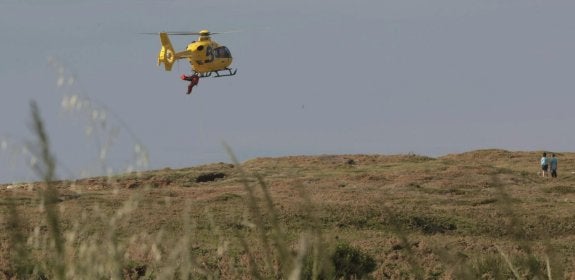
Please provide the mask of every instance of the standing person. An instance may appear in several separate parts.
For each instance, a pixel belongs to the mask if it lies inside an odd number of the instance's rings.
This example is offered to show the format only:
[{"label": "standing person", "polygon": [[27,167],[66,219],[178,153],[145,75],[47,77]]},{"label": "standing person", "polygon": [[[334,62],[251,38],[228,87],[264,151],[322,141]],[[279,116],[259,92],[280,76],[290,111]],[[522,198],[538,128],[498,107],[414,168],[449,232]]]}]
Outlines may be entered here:
[{"label": "standing person", "polygon": [[553,152],[552,157],[550,160],[550,167],[551,175],[553,178],[557,178],[557,169],[558,159],[557,159],[555,154]]},{"label": "standing person", "polygon": [[546,174],[548,169],[548,160],[546,152],[544,152],[540,161],[541,168],[542,172],[542,177],[545,177]]}]

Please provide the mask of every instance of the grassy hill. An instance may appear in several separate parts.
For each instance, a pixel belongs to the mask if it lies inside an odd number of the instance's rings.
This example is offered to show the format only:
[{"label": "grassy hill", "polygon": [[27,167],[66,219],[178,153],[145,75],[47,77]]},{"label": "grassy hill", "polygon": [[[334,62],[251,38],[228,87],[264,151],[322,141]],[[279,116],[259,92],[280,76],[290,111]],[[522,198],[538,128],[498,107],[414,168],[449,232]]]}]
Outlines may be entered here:
[{"label": "grassy hill", "polygon": [[[507,279],[511,278],[566,279],[575,276],[575,175],[575,153],[559,153],[559,179],[543,178],[538,175],[540,152],[513,152],[502,150],[480,150],[435,158],[413,155],[335,155],[259,158],[236,164],[218,163],[182,169],[166,169],[118,176],[54,182],[3,186],[0,191],[0,211],[3,230],[0,234],[0,269],[5,277],[92,278],[156,279],[193,278],[252,279],[334,277],[362,277],[378,279]],[[54,197],[47,195],[51,189],[57,191]],[[375,260],[375,267],[364,265]]]}]

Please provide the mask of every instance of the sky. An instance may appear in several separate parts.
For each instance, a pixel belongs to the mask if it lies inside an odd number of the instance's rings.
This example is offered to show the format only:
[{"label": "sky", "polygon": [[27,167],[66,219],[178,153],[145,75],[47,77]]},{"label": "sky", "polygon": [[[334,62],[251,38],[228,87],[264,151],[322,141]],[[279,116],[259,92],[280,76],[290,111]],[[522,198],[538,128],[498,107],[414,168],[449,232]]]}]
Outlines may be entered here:
[{"label": "sky", "polygon": [[[59,178],[76,178],[140,170],[187,167],[214,162],[231,162],[224,145],[228,145],[240,161],[261,157],[331,154],[416,154],[436,156],[488,148],[528,151],[572,152],[575,138],[573,106],[575,99],[573,92],[575,65],[575,2],[564,0],[357,0],[303,1],[224,0],[198,1],[170,0],[0,0],[0,52],[3,56],[0,65],[0,182],[18,182],[39,179],[32,167],[41,162],[35,153],[35,135],[31,128],[30,101],[37,102],[58,166]],[[156,65],[156,57],[160,47],[158,36],[140,34],[145,32],[178,31],[194,32],[207,28],[213,32],[235,30],[242,32],[215,35],[213,39],[231,50],[238,73],[235,77],[202,79],[191,95],[186,95],[187,83],[178,79],[181,74],[190,72],[189,63],[180,60],[169,73]],[[196,36],[171,37],[175,48],[182,51]]]}]

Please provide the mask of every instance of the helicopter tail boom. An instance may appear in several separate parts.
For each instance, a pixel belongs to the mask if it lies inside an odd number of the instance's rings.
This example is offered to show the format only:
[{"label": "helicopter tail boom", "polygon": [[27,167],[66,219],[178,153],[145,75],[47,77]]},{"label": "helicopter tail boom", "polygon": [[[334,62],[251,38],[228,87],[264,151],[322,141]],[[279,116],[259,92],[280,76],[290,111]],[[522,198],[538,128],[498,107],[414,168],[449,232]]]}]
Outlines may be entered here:
[{"label": "helicopter tail boom", "polygon": [[172,66],[175,61],[177,58],[177,56],[171,43],[167,34],[168,33],[162,32],[160,35],[161,44],[162,46],[160,51],[158,55],[158,61],[157,59],[158,66],[162,64],[163,63],[166,71],[171,71]]}]

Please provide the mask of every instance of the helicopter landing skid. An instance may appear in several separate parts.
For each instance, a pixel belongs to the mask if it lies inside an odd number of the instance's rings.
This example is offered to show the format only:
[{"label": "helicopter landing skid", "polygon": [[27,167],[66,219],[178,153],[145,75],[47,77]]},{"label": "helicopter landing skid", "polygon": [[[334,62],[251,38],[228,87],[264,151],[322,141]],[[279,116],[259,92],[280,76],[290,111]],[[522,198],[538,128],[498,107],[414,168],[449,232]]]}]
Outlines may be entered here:
[{"label": "helicopter landing skid", "polygon": [[[213,77],[215,78],[220,77],[233,76],[236,74],[237,70],[238,69],[235,69],[233,70],[229,68],[225,68],[224,70],[213,71],[204,73],[197,73],[197,75],[201,78],[212,77],[212,75],[215,74]],[[219,73],[222,71],[224,71],[224,73]]]}]

